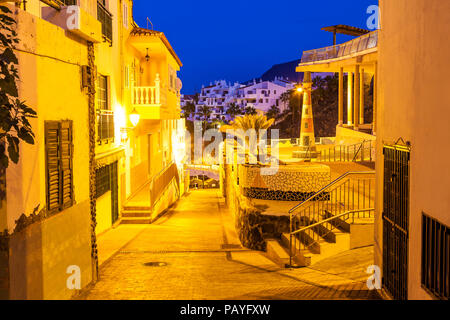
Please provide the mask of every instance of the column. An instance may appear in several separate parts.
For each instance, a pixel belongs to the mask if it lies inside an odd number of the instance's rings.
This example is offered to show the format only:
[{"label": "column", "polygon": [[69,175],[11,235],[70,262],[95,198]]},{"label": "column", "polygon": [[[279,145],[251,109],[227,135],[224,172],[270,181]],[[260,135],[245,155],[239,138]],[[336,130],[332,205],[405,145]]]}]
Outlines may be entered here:
[{"label": "column", "polygon": [[344,98],[344,76],[343,69],[341,66],[339,73],[339,88],[338,97],[339,101],[338,108],[338,125],[341,126],[343,125],[343,118]]},{"label": "column", "polygon": [[378,91],[377,66],[377,62],[375,62],[374,69],[374,76],[373,95],[373,134],[376,135],[377,129],[377,119],[378,99]]},{"label": "column", "polygon": [[354,120],[354,129],[357,130],[358,128],[359,118],[359,114],[360,94],[360,78],[359,65],[356,65],[355,68],[354,90],[354,112],[353,116]]},{"label": "column", "polygon": [[360,103],[359,120],[359,124],[364,124],[364,118],[365,100],[365,86],[364,77],[365,73],[364,72],[364,68],[361,68],[360,75]]},{"label": "column", "polygon": [[353,125],[353,74],[354,73],[350,72],[348,74],[348,92],[347,97],[348,95],[347,110],[347,124],[349,125]]}]

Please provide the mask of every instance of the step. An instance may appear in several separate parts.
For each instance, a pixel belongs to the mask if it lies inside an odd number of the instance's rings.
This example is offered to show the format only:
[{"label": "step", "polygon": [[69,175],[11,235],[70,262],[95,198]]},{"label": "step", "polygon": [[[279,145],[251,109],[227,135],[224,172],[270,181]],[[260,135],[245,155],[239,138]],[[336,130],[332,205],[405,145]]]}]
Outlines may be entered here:
[{"label": "step", "polygon": [[150,211],[151,209],[151,207],[149,206],[140,206],[124,205],[123,208],[124,211]]},{"label": "step", "polygon": [[[295,247],[293,251],[293,262],[296,266],[301,267],[305,267],[309,265],[310,265],[310,261],[307,260],[301,252],[300,249],[300,245],[299,241],[295,242],[294,240],[293,245],[297,246]],[[283,233],[281,237],[281,243],[284,248],[286,248],[286,251],[289,252],[290,244],[290,235],[286,233]]]},{"label": "step", "polygon": [[311,265],[312,265],[322,260],[336,255],[343,252],[350,250],[350,234],[342,232],[335,232],[336,238],[336,243],[331,243],[321,240],[318,243],[320,247],[320,254],[315,253],[310,251],[311,250],[306,250],[302,252],[304,257],[306,261],[309,261]]},{"label": "step", "polygon": [[270,239],[266,240],[267,249],[266,253],[268,258],[271,260],[276,264],[281,267],[284,268],[288,266],[290,261],[290,257],[286,249],[282,246],[278,240],[274,239]]},{"label": "step", "polygon": [[[337,228],[339,230],[343,232],[350,232],[350,224],[342,219],[340,218],[338,218],[334,220],[329,223],[331,224]],[[324,219],[326,219],[334,217],[333,213],[327,210],[324,210],[324,216],[323,214]]]},{"label": "step", "polygon": [[151,224],[152,220],[150,217],[125,217],[121,219],[121,224]]},{"label": "step", "polygon": [[123,210],[122,213],[122,217],[127,218],[147,217],[151,217],[151,210]]}]

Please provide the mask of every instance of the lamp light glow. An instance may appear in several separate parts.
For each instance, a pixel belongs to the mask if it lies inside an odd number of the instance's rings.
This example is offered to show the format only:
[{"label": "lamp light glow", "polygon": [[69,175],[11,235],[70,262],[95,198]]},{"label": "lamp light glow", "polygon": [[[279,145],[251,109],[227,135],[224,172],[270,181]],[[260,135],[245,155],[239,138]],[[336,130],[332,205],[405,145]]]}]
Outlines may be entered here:
[{"label": "lamp light glow", "polygon": [[134,110],[131,112],[129,116],[130,118],[131,124],[132,122],[133,127],[136,127],[138,124],[140,120],[140,116],[138,112],[137,113],[136,109],[132,109]]}]

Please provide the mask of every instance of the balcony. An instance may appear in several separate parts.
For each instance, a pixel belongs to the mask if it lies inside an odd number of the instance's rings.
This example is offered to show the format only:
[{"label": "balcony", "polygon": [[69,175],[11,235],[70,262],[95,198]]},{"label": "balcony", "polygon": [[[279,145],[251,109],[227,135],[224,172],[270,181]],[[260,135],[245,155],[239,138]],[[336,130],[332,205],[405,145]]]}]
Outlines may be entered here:
[{"label": "balcony", "polygon": [[97,110],[97,142],[100,144],[107,143],[105,144],[114,142],[115,133],[114,120],[114,112],[109,110]]},{"label": "balcony", "polygon": [[42,7],[42,18],[47,21],[84,39],[91,42],[98,43],[102,41],[102,26],[95,16],[96,14],[95,9],[93,13],[92,8],[86,5],[86,2],[82,2],[78,0],[42,0],[40,1],[48,5],[48,7]]},{"label": "balcony", "polygon": [[159,74],[156,74],[156,78],[153,86],[132,86],[131,91],[131,102],[133,107],[137,110],[140,115],[142,119],[161,119],[161,109],[166,101],[167,95],[166,91],[161,89],[161,83]]},{"label": "balcony", "polygon": [[374,31],[345,43],[333,46],[306,51],[304,52],[302,57],[301,64],[310,63],[334,59],[344,58],[349,56],[356,55],[359,53],[366,52],[369,50],[376,50],[378,43],[378,31]]},{"label": "balcony", "polygon": [[113,34],[112,25],[112,14],[99,2],[97,2],[97,18],[100,22],[102,26],[102,34],[105,40],[106,40],[112,43]]}]

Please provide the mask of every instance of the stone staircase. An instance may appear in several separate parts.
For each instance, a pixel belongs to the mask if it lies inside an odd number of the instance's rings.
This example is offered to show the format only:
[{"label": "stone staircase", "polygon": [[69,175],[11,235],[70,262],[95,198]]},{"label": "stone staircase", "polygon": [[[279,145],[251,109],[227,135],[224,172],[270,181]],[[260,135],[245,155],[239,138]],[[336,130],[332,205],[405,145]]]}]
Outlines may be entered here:
[{"label": "stone staircase", "polygon": [[[293,257],[292,262],[294,267],[304,267],[312,265],[320,261],[337,255],[346,251],[373,244],[373,234],[368,233],[364,236],[364,228],[373,229],[374,222],[374,218],[366,218],[344,219],[338,218],[327,226],[321,225],[296,235],[293,241]],[[266,256],[280,267],[289,267],[290,234],[284,233],[280,239],[266,239],[267,249]],[[333,217],[330,212],[326,212],[323,217],[325,219]],[[362,234],[365,239],[360,239]]]},{"label": "stone staircase", "polygon": [[152,216],[151,218],[152,211],[150,206],[131,206],[125,205],[123,208],[122,213],[122,217],[121,224],[150,224],[152,221]]}]

